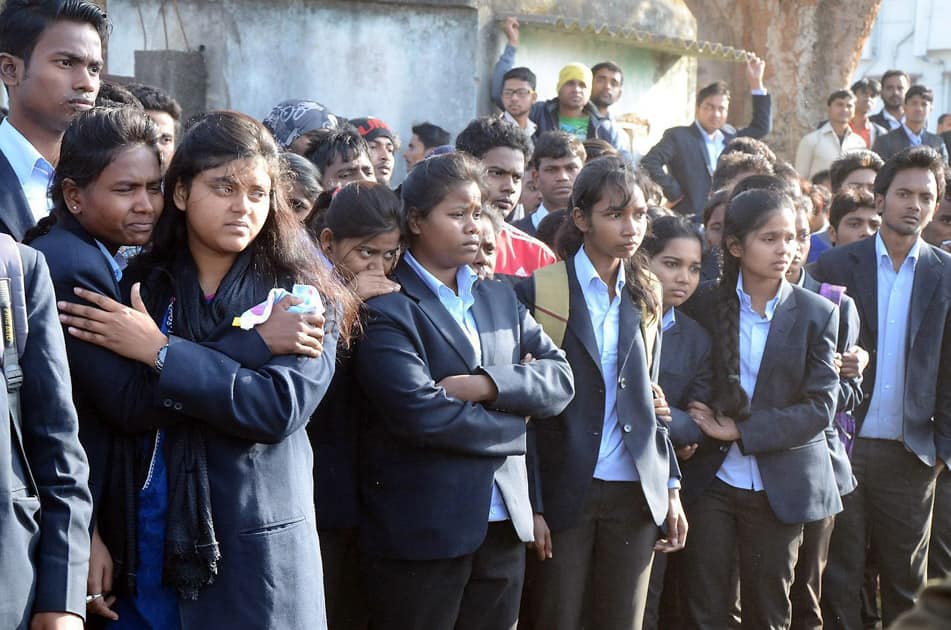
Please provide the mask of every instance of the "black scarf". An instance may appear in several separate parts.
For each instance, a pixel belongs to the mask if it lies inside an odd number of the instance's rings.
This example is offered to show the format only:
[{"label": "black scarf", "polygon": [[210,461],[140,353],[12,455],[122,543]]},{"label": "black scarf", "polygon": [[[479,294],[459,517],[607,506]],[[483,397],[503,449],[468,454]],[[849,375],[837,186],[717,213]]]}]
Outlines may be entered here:
[{"label": "black scarf", "polygon": [[[220,552],[215,533],[207,465],[205,429],[201,422],[183,422],[166,430],[164,446],[168,473],[168,509],[166,519],[163,582],[174,588],[182,599],[197,599],[201,589],[213,582],[217,574]],[[166,267],[146,271],[143,283],[143,298],[152,313],[166,317],[169,303],[173,303],[170,334],[192,341],[203,341],[223,326],[230,326],[232,318],[263,300],[274,283],[254,274],[251,252],[246,250],[237,258],[212,299],[207,300],[201,289],[195,264],[187,250],[178,256]],[[143,482],[151,453],[142,452],[141,438],[120,436],[115,439],[112,458],[111,494],[112,514],[105,516],[108,546],[113,554],[117,586],[122,593],[136,593],[136,547],[137,493]]]}]

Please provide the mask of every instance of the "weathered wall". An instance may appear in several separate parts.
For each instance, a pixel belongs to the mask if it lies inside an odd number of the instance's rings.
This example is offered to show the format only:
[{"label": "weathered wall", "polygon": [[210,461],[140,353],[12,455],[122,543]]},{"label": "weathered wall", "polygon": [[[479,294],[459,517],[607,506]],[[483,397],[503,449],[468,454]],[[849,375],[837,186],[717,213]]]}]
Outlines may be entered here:
[{"label": "weathered wall", "polygon": [[[766,60],[766,83],[773,100],[773,133],[767,139],[780,155],[791,161],[800,138],[825,117],[826,99],[831,92],[849,84],[849,79],[858,62],[861,49],[870,31],[881,0],[799,0],[792,2],[781,0],[686,0],[698,23],[698,38],[717,41],[756,52]],[[734,96],[731,106],[731,122],[740,126],[747,124],[751,107],[750,98],[738,96],[749,93],[742,65],[702,61],[698,70],[698,86],[720,78],[729,81],[733,88]]]},{"label": "weathered wall", "polygon": [[166,44],[159,1],[126,2],[110,0],[108,10],[115,23],[109,54],[109,72],[122,75],[134,75],[133,51],[145,48],[185,49],[183,30],[192,50],[203,44],[208,70],[208,108],[233,108],[261,118],[281,99],[305,97],[321,101],[333,111],[349,118],[373,114],[390,123],[404,139],[409,137],[411,124],[428,119],[456,133],[471,119],[477,100],[477,11],[461,6],[425,6],[405,7],[376,2],[310,2],[295,0],[262,3],[254,0],[180,1],[183,29],[170,9],[166,16],[168,40]]},{"label": "weathered wall", "polygon": [[[586,0],[376,0],[372,1],[310,0],[179,0],[181,23],[171,3],[154,0],[108,0],[108,10],[116,25],[109,45],[108,72],[118,75],[134,75],[134,50],[204,48],[208,77],[207,106],[235,108],[261,118],[279,100],[297,97],[315,98],[340,115],[353,117],[371,114],[385,119],[406,140],[413,123],[429,119],[456,134],[474,115],[491,111],[488,92],[492,68],[504,44],[498,21],[510,14],[556,15],[591,23],[641,29],[692,39],[697,26],[682,0],[636,0],[594,3]],[[552,97],[558,68],[571,60],[593,63],[611,57],[620,62],[629,78],[619,113],[631,111],[649,119],[655,135],[688,117],[694,60],[647,52],[607,36],[526,29],[519,61],[534,68],[540,79],[542,97]]]}]

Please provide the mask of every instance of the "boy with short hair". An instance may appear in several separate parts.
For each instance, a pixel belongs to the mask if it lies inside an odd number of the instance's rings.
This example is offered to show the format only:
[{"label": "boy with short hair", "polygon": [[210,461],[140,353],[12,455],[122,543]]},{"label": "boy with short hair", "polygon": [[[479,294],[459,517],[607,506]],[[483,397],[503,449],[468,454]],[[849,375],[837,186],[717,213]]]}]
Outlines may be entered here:
[{"label": "boy with short hair", "polygon": [[574,182],[586,160],[586,154],[583,144],[579,139],[561,131],[552,131],[541,134],[538,139],[530,163],[534,183],[542,197],[542,202],[532,214],[512,224],[516,227],[533,236],[537,233],[538,226],[549,212],[568,208]]}]

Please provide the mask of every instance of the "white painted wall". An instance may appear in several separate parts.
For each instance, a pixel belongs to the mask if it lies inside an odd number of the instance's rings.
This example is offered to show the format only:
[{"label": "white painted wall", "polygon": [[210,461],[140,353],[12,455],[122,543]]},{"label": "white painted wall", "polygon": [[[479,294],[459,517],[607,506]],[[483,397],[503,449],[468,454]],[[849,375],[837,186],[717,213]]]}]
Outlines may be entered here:
[{"label": "white painted wall", "polygon": [[[867,76],[878,78],[888,69],[897,68],[908,72],[914,83],[921,83],[932,89],[935,94],[933,112],[927,127],[934,132],[938,116],[946,112],[951,112],[951,0],[883,0],[872,32],[863,50],[861,58],[852,81]],[[882,109],[879,101],[874,111]]]}]

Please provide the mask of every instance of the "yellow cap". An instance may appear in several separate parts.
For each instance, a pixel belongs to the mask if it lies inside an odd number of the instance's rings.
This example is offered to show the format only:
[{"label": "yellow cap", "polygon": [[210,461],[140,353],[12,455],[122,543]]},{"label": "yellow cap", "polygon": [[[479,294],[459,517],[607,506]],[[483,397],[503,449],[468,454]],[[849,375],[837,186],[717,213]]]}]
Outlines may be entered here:
[{"label": "yellow cap", "polygon": [[561,88],[569,81],[574,80],[583,83],[586,89],[590,90],[593,82],[593,78],[591,70],[583,64],[575,62],[568,64],[561,69],[558,80],[557,89],[560,93]]}]

